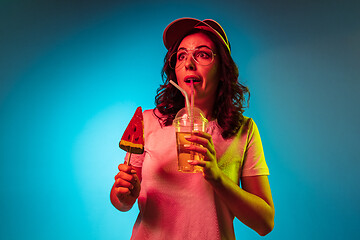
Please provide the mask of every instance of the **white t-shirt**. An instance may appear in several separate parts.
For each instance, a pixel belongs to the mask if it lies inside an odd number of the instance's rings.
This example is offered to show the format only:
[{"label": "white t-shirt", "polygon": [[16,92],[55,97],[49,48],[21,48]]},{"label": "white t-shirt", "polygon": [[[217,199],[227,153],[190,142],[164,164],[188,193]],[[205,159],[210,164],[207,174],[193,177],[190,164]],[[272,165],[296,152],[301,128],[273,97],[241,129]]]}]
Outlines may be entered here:
[{"label": "white t-shirt", "polygon": [[[138,202],[140,212],[134,226],[131,239],[136,240],[153,239],[169,239],[173,240],[196,239],[235,239],[233,224],[234,216],[228,208],[216,194],[209,183],[205,180],[201,173],[182,173],[177,170],[177,155],[175,135],[175,130],[173,126],[162,127],[151,109],[143,112],[144,120],[144,154],[140,155],[132,154],[131,159],[131,165],[142,168],[142,176],[141,189]],[[235,137],[225,140],[221,137],[221,130],[215,121],[210,121],[206,131],[211,134],[215,148],[219,168],[231,179],[239,185],[241,176],[270,175],[266,164],[260,137],[257,127],[253,120],[245,117],[244,123]]]}]

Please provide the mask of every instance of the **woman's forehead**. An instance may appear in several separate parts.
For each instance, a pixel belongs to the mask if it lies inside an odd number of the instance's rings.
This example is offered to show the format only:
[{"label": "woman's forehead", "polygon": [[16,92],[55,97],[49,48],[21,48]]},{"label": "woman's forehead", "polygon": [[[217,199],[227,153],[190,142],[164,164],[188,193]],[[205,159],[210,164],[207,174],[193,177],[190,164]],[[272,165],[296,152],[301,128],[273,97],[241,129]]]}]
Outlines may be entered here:
[{"label": "woman's forehead", "polygon": [[210,49],[214,49],[215,45],[213,42],[206,34],[202,33],[195,33],[185,37],[181,42],[178,48],[193,49],[197,48],[200,46],[206,46],[210,48]]}]

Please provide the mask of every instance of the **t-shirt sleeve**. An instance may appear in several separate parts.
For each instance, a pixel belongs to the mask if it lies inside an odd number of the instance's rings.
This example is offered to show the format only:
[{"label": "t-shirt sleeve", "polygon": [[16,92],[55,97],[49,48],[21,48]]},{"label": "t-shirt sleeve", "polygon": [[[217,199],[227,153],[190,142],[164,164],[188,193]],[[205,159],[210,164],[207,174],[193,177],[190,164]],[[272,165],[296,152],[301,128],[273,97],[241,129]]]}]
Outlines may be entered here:
[{"label": "t-shirt sleeve", "polygon": [[263,148],[259,132],[257,126],[253,120],[249,119],[248,133],[247,142],[244,159],[242,170],[242,177],[248,176],[269,175],[269,170],[267,165],[265,159]]}]

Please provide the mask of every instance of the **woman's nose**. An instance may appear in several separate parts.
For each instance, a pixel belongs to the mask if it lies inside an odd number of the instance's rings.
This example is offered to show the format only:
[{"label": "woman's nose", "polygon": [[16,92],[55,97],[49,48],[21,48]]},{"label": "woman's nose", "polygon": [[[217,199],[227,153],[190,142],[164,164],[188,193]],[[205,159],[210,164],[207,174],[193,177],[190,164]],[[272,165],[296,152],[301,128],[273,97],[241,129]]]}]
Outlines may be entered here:
[{"label": "woman's nose", "polygon": [[194,60],[192,54],[188,54],[188,55],[185,61],[185,68],[187,69],[194,70],[196,69],[196,65]]}]

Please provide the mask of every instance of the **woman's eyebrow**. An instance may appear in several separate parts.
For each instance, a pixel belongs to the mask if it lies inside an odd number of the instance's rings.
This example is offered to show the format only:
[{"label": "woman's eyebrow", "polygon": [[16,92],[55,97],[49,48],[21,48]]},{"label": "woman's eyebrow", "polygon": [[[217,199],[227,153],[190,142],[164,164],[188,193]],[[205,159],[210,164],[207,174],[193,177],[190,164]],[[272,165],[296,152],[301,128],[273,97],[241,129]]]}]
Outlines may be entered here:
[{"label": "woman's eyebrow", "polygon": [[188,49],[184,47],[179,48],[178,50],[193,50],[198,49],[204,47],[209,49],[212,50],[209,46],[205,45],[202,45],[198,46],[193,49]]}]

